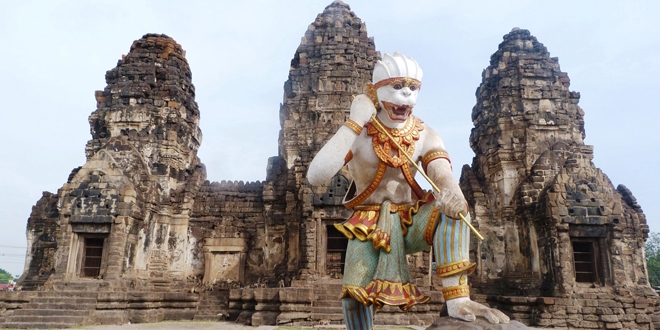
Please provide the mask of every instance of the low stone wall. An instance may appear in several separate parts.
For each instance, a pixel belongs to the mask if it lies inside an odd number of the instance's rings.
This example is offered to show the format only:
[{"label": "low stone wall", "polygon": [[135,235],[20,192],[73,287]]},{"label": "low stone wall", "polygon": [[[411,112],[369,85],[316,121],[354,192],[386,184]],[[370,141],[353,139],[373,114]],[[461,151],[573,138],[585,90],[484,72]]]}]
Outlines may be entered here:
[{"label": "low stone wall", "polygon": [[102,292],[98,294],[96,308],[93,312],[90,318],[94,321],[103,324],[124,324],[129,322],[134,323],[151,323],[166,320],[192,320],[197,312],[197,306],[200,299],[199,294],[173,292],[169,293],[139,292],[129,293]]},{"label": "low stone wall", "polygon": [[[167,320],[225,320],[227,315],[227,302],[229,298],[229,290],[207,291],[202,293],[176,292],[66,292],[44,291],[0,292],[0,328],[12,328],[18,325],[23,328],[41,327],[28,325],[24,317],[18,318],[15,312],[21,310],[21,314],[46,315],[43,309],[54,310],[61,309],[82,311],[81,318],[74,320],[74,324],[61,325],[57,327],[79,326],[89,324],[113,324],[140,323],[152,323]],[[41,325],[46,324],[57,324],[55,318],[34,320]]]},{"label": "low stone wall", "polygon": [[[0,327],[12,327],[12,317],[15,311],[44,308],[45,301],[71,305],[81,310],[90,310],[88,316],[78,325],[91,324],[117,324],[155,322],[167,320],[230,320],[255,326],[266,325],[287,325],[310,326],[322,324],[342,324],[341,304],[335,289],[307,287],[287,287],[283,288],[250,288],[193,293],[185,292],[51,292],[24,291],[18,292],[0,292]],[[634,296],[630,294],[586,293],[567,298],[471,295],[472,300],[500,309],[515,320],[530,326],[561,329],[660,329],[660,313],[657,296]],[[440,292],[424,292],[433,298],[428,304],[414,306],[408,313],[387,305],[375,313],[375,324],[428,326],[438,320],[442,304]],[[91,306],[73,302],[90,300],[94,301]],[[58,295],[57,302],[53,302],[53,294]]]},{"label": "low stone wall", "polygon": [[[288,287],[286,288],[250,288],[230,290],[229,299],[229,319],[240,323],[254,326],[269,325],[282,325],[307,326],[333,324],[343,324],[343,318],[338,290],[326,290],[309,287]],[[432,324],[439,318],[442,305],[442,296],[440,292],[424,292],[432,297],[429,303],[416,306],[405,312],[396,307],[387,306],[375,312],[375,325],[409,325],[428,326]]]},{"label": "low stone wall", "polygon": [[517,297],[473,295],[472,299],[499,309],[524,324],[531,326],[565,329],[651,329],[660,328],[660,318],[658,312],[658,296],[633,296],[629,294],[616,295],[611,293],[583,293],[567,298],[539,297]]}]

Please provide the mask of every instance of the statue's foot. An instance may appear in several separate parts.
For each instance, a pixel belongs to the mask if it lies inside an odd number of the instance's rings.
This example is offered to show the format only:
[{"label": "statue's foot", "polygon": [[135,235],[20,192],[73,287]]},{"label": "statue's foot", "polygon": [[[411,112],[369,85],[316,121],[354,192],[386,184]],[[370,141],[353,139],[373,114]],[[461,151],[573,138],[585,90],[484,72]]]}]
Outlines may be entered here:
[{"label": "statue's foot", "polygon": [[466,297],[453,299],[446,302],[449,316],[469,322],[475,321],[477,317],[483,317],[491,323],[495,324],[500,323],[507,323],[511,320],[507,315],[496,309],[487,307],[473,301]]}]

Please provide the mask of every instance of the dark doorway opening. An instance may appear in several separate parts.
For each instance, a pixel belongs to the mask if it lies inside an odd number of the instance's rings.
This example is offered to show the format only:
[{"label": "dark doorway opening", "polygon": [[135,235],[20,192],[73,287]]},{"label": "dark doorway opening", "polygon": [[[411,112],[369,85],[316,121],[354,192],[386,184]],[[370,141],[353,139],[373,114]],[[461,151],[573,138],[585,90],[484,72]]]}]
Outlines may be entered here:
[{"label": "dark doorway opening", "polygon": [[574,257],[575,277],[577,282],[593,283],[598,281],[597,256],[595,242],[591,240],[573,240],[573,247]]},{"label": "dark doorway opening", "polygon": [[82,267],[81,272],[83,277],[98,277],[100,274],[101,264],[103,252],[103,248],[105,239],[103,238],[91,238],[87,237],[89,238],[84,238],[83,257]]},{"label": "dark doorway opening", "polygon": [[326,273],[331,274],[343,274],[343,272],[346,256],[346,252],[348,243],[348,239],[332,225],[327,225],[327,241],[326,264]]}]

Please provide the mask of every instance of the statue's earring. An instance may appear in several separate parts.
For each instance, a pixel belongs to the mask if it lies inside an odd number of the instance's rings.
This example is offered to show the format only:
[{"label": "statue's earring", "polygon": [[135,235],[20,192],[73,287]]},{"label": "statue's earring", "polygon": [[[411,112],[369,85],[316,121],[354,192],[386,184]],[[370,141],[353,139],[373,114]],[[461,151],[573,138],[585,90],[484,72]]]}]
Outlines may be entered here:
[{"label": "statue's earring", "polygon": [[367,83],[366,86],[366,93],[374,105],[377,110],[380,110],[380,108],[377,95],[377,88],[371,83]]}]

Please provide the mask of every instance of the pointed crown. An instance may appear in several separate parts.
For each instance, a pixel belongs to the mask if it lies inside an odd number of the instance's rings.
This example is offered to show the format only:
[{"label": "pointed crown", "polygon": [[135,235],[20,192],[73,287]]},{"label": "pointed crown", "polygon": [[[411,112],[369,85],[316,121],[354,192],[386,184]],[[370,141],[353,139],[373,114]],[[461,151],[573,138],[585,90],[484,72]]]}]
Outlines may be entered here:
[{"label": "pointed crown", "polygon": [[372,83],[375,84],[386,79],[396,77],[407,77],[415,79],[421,82],[423,73],[417,62],[413,59],[405,56],[397,52],[396,51],[393,55],[385,54],[382,59],[377,62],[374,68],[372,79]]}]

